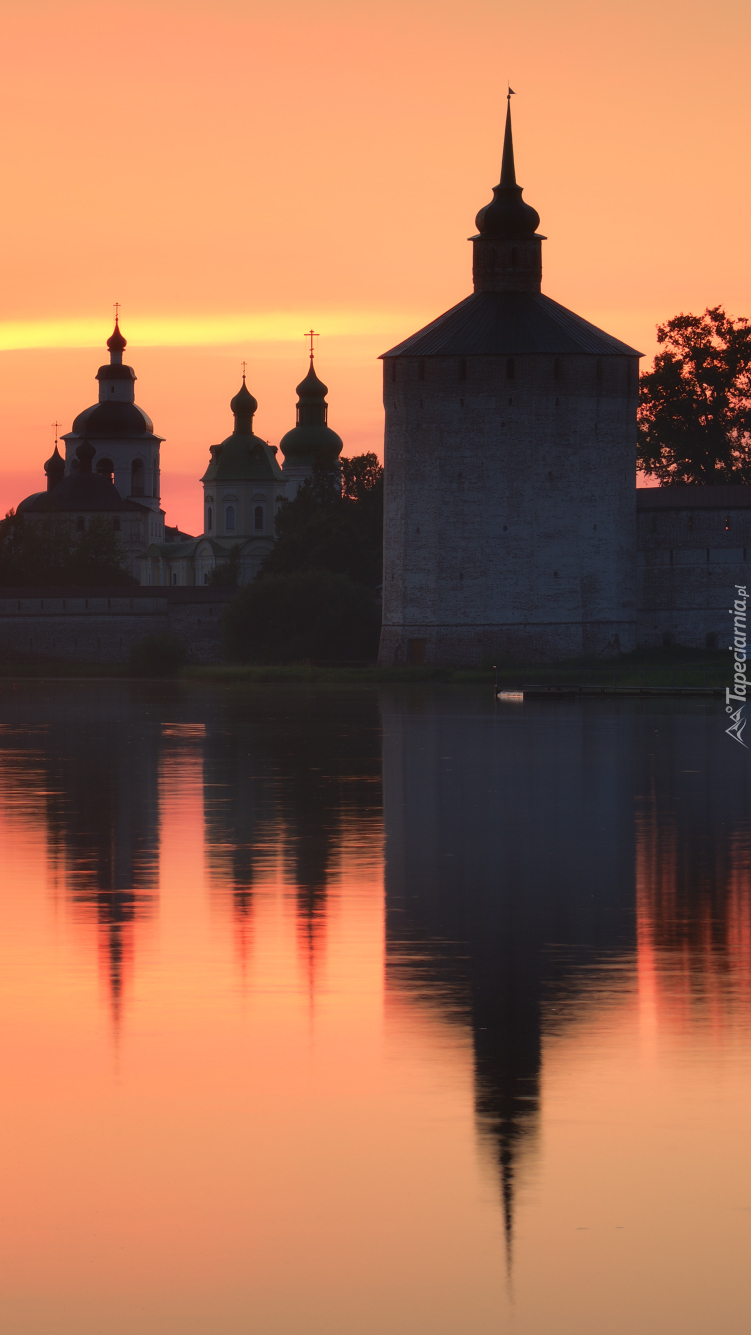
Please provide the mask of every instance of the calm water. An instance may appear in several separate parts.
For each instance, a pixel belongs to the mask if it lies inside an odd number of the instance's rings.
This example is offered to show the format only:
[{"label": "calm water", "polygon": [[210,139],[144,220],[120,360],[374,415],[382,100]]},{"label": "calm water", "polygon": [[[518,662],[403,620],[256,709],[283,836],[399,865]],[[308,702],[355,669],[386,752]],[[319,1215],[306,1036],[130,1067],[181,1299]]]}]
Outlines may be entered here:
[{"label": "calm water", "polygon": [[722,705],[712,702],[546,702],[496,706],[482,693],[457,689],[329,692],[198,688],[166,683],[2,683],[0,698],[2,1180],[0,1194],[2,1335],[687,1335],[746,1335],[751,1287],[751,813],[748,754],[725,736]]}]

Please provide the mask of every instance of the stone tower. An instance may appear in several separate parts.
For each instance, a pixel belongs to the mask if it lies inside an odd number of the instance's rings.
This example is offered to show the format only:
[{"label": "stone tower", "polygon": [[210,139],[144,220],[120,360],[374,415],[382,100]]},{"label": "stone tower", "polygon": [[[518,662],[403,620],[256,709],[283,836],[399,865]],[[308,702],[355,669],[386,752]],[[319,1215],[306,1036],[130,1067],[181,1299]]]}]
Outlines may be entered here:
[{"label": "stone tower", "polygon": [[152,420],[135,402],[135,373],[132,367],[123,364],[123,353],[127,344],[116,319],[115,328],[107,343],[111,361],[99,368],[96,377],[99,383],[99,401],[75,417],[71,431],[63,436],[66,447],[66,474],[78,468],[78,450],[84,440],[94,447],[93,470],[114,482],[121,497],[133,500],[152,512],[148,527],[147,541],[162,541],[164,534],[164,518],[160,498],[160,445],[164,439],[154,434]]},{"label": "stone tower", "polygon": [[311,347],[309,371],[297,387],[298,402],[296,412],[296,424],[281,440],[280,449],[284,458],[283,472],[287,484],[286,499],[293,499],[303,481],[311,475],[316,463],[335,463],[341,454],[343,443],[340,437],[327,424],[328,406],[326,402],[328,387],[318,378],[314,368],[314,355]]},{"label": "stone tower", "polygon": [[475,221],[474,294],[384,355],[385,499],[382,664],[421,663],[472,665],[503,657],[549,660],[584,654],[611,655],[635,646],[635,468],[638,353],[541,293],[541,243],[538,213],[524,201],[515,176],[509,94],[500,182]]}]

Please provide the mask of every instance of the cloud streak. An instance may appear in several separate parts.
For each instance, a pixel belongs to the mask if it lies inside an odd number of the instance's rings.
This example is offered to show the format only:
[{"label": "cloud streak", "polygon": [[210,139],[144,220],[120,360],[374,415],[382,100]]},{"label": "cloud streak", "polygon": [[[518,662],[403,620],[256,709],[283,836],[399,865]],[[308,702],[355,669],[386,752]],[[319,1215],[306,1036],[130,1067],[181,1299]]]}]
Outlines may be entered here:
[{"label": "cloud streak", "polygon": [[[298,343],[311,322],[311,313],[270,311],[240,314],[169,316],[123,316],[123,329],[130,344],[140,347],[210,346],[243,343]],[[93,348],[102,346],[111,330],[111,323],[99,316],[62,319],[0,320],[0,351],[57,348]],[[417,317],[414,312],[362,311],[350,310],[315,314],[315,327],[326,336],[354,336],[387,335],[402,327],[409,327]]]}]

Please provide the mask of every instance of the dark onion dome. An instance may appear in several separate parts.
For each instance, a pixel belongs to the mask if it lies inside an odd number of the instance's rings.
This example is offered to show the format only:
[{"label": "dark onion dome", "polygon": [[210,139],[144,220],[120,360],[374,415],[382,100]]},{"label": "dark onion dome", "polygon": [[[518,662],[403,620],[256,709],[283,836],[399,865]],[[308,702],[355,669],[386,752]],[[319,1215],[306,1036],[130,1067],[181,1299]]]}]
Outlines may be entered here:
[{"label": "dark onion dome", "polygon": [[252,419],[258,407],[257,401],[247,388],[244,374],[243,376],[242,386],[235,396],[230,400],[230,407],[235,419],[235,431],[252,432]]},{"label": "dark onion dome", "polygon": [[276,451],[260,438],[254,435],[252,429],[252,420],[258,405],[256,400],[247,389],[244,375],[242,386],[230,403],[235,420],[234,432],[219,444],[210,447],[211,460],[201,482],[280,481],[283,477],[281,469],[275,457]]},{"label": "dark onion dome", "polygon": [[105,401],[91,406],[78,415],[73,422],[71,434],[77,436],[87,435],[97,439],[105,439],[153,435],[153,424],[149,416],[139,407],[132,403],[114,401],[109,403]]},{"label": "dark onion dome", "polygon": [[512,240],[520,240],[533,236],[540,222],[540,217],[536,210],[522,200],[522,187],[516,183],[509,95],[504,138],[501,177],[499,185],[493,188],[494,199],[478,212],[475,222],[479,232],[483,236]]},{"label": "dark onion dome", "polygon": [[111,351],[122,353],[125,349],[127,345],[127,341],[119,329],[119,319],[116,317],[115,327],[112,334],[107,341],[107,348]]},{"label": "dark onion dome", "polygon": [[60,454],[56,443],[52,456],[44,463],[44,471],[47,477],[47,490],[50,491],[61,482],[65,474],[65,462]]},{"label": "dark onion dome", "polygon": [[476,292],[387,352],[382,357],[419,356],[579,355],[583,354],[641,356],[639,352],[590,323],[538,291]]},{"label": "dark onion dome", "polygon": [[327,424],[328,405],[325,400],[329,388],[316,376],[312,356],[309,371],[296,390],[298,396],[296,425],[281,439],[280,448],[286,460],[293,462],[335,462],[343,450],[343,441]]}]

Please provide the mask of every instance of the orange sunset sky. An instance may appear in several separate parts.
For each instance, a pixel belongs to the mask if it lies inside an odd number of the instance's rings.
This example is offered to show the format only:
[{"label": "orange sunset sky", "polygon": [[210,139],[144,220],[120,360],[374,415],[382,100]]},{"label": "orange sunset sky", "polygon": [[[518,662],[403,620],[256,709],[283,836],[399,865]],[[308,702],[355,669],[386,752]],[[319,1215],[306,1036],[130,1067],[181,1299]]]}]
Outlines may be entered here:
[{"label": "orange sunset sky", "polygon": [[541,217],[545,292],[652,356],[657,321],[721,302],[732,315],[751,315],[747,249],[749,198],[749,0],[304,0],[130,0],[130,4],[5,0],[0,23],[4,203],[0,257],[0,504],[3,510],[45,483],[41,466],[51,450],[55,418],[68,430],[74,415],[97,398],[95,376],[118,299],[139,401],[162,436],[162,494],[168,520],[198,533],[207,449],[232,429],[228,405],[247,357],[249,385],[259,402],[255,430],[274,445],[294,422],[295,386],[306,368],[304,329],[320,331],[318,370],[330,389],[330,424],[343,436],[346,454],[382,448],[379,354],[471,291],[470,234],[499,174],[506,79],[511,79],[518,178]]}]

